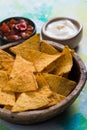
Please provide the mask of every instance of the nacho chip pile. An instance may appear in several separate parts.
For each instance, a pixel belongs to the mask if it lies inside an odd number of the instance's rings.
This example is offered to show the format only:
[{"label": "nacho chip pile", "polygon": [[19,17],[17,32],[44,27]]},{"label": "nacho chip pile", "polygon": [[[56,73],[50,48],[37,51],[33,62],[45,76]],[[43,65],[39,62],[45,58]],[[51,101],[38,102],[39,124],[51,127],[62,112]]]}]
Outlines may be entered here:
[{"label": "nacho chip pile", "polygon": [[9,48],[11,52],[15,54],[15,56],[14,57],[8,53],[2,50],[0,50],[0,105],[3,106],[3,109],[7,109],[13,112],[19,112],[32,110],[48,108],[49,107],[59,103],[67,97],[72,91],[75,87],[76,86],[76,82],[69,79],[68,80],[68,76],[72,68],[73,64],[73,58],[72,60],[73,55],[73,51],[71,50],[66,46],[64,48],[62,52],[60,52],[50,45],[45,41],[40,41],[40,36],[41,35],[37,34],[20,44],[16,46]]}]

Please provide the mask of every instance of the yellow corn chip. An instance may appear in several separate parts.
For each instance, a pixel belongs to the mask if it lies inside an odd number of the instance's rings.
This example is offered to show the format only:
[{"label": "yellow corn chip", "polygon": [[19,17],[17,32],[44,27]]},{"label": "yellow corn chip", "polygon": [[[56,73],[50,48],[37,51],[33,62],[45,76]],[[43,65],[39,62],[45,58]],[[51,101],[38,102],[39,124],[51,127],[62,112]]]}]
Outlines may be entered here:
[{"label": "yellow corn chip", "polygon": [[3,92],[0,88],[0,105],[8,105],[13,106],[15,103],[15,94],[12,92]]},{"label": "yellow corn chip", "polygon": [[16,46],[10,48],[11,51],[15,54],[19,54],[24,52],[24,53],[28,51],[30,49],[39,50],[40,44],[40,34],[37,34],[35,35],[27,40],[26,40],[22,43]]},{"label": "yellow corn chip", "polygon": [[27,70],[31,72],[35,72],[36,71],[34,66],[32,62],[26,60],[19,55],[17,55],[14,63],[13,68],[11,72],[10,77],[14,77],[15,75],[18,76],[16,75],[22,73],[22,71],[26,71]]},{"label": "yellow corn chip", "polygon": [[8,80],[8,77],[6,71],[4,71],[0,70],[0,88],[4,88],[5,87]]},{"label": "yellow corn chip", "polygon": [[59,58],[58,59],[56,62],[56,68],[54,74],[58,75],[62,75],[62,76],[69,73],[71,70],[73,63],[72,56],[70,51],[68,47],[66,45],[62,53],[64,54]]},{"label": "yellow corn chip", "polygon": [[44,41],[41,41],[40,47],[40,51],[44,53],[50,54],[53,55],[51,54],[61,53],[57,51],[59,50],[57,50],[52,46],[49,44],[47,43],[49,42],[47,42],[43,40]]},{"label": "yellow corn chip", "polygon": [[[58,60],[55,60],[49,64],[46,68],[44,68],[42,72],[53,73],[54,73],[54,72],[56,68],[56,61]],[[56,54],[60,56],[56,59],[60,59],[63,55],[63,53],[58,53],[60,54]]]},{"label": "yellow corn chip", "polygon": [[48,97],[52,95],[52,91],[50,90],[49,85],[48,85],[46,80],[45,79],[42,75],[43,74],[37,74],[36,78],[38,85],[39,89],[38,90],[40,94],[41,92],[43,96],[44,95],[46,97]]},{"label": "yellow corn chip", "polygon": [[52,73],[54,71],[56,63],[55,62],[54,60],[53,62],[48,65],[42,72],[42,73],[46,73],[44,72],[48,73]]},{"label": "yellow corn chip", "polygon": [[43,76],[44,76],[52,91],[57,92],[59,94],[66,96],[71,93],[71,91],[75,88],[76,84],[76,82],[70,80],[63,77],[51,74],[44,73]]},{"label": "yellow corn chip", "polygon": [[15,73],[15,77],[12,77],[7,83],[7,84],[3,89],[3,91],[9,91],[16,92],[20,92],[33,91],[37,89],[38,87],[35,77],[33,73],[27,70],[22,72],[21,73],[16,75]]},{"label": "yellow corn chip", "polygon": [[15,104],[12,108],[12,112],[19,112],[29,110],[39,109],[42,108],[48,104],[49,102],[48,98],[44,97],[42,97],[44,96],[38,93],[33,94],[35,93],[34,92],[30,92],[30,94],[22,93],[19,97]]},{"label": "yellow corn chip", "polygon": [[41,72],[42,71],[47,67],[53,62],[61,56],[61,54],[50,55],[48,54],[37,51],[33,50],[29,50],[29,55],[27,56],[27,60],[29,60],[33,62],[35,67],[38,72]]},{"label": "yellow corn chip", "polygon": [[11,71],[13,66],[14,60],[12,56],[8,53],[2,50],[0,50],[0,70],[6,71],[8,75],[9,75],[9,74]]},{"label": "yellow corn chip", "polygon": [[59,103],[66,98],[65,97],[65,96],[58,94],[54,92],[53,92],[51,96],[49,97],[50,101],[48,105],[48,107],[55,105]]},{"label": "yellow corn chip", "polygon": [[7,85],[2,89],[5,91],[21,92],[32,91],[37,89],[38,87],[35,76],[34,75],[32,71],[34,71],[34,67],[31,65],[33,64],[25,60],[19,56],[17,56],[15,61],[14,64],[12,71],[10,75],[10,78],[8,82],[7,81]]}]

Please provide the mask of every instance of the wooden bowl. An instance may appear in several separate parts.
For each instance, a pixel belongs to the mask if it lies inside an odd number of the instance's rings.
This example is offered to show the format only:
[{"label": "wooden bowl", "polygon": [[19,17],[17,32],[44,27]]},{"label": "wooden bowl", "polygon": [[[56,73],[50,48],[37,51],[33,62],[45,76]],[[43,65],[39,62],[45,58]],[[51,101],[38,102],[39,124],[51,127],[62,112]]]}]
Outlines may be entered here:
[{"label": "wooden bowl", "polygon": [[[71,18],[65,17],[56,17],[58,18],[54,18],[49,21],[43,25],[41,30],[42,38],[42,39],[47,40],[54,41],[52,42],[60,43],[64,45],[68,45],[71,49],[76,48],[79,44],[81,40],[82,36],[83,28],[79,21],[76,20]],[[51,27],[53,23],[54,24],[56,22],[61,21],[59,20],[63,21],[61,20],[66,20],[70,21],[74,26],[75,24],[76,29],[77,27],[77,32],[76,32],[72,35],[69,37],[64,38],[62,35],[62,38],[56,37],[60,35],[58,33],[55,38],[55,35],[49,35],[50,30],[47,31],[48,26],[51,25]],[[66,33],[65,31],[64,33]],[[57,29],[56,30],[57,32]]]},{"label": "wooden bowl", "polygon": [[[58,104],[48,108],[41,110],[37,110],[24,112],[16,113],[12,113],[11,111],[3,109],[4,108],[0,108],[0,118],[1,118],[10,122],[18,124],[31,124],[44,121],[49,119],[61,113],[62,112],[74,102],[82,90],[83,86],[84,87],[86,80],[86,68],[83,62],[79,56],[75,53],[73,57],[73,66],[70,76],[71,74],[71,79],[72,79],[77,82],[77,86],[75,88],[65,99],[66,100],[64,100]],[[57,49],[61,51],[62,50],[64,46],[60,44],[48,41],[48,43],[55,47]],[[8,49],[5,46],[1,49]]]}]

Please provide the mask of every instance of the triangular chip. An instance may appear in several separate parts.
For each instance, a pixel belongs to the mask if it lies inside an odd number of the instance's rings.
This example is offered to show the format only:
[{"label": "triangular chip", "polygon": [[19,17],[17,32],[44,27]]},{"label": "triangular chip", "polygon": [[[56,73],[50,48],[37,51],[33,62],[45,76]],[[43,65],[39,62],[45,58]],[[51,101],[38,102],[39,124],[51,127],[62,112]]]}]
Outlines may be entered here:
[{"label": "triangular chip", "polygon": [[3,92],[0,88],[0,105],[8,105],[13,106],[15,103],[15,94],[12,92]]},{"label": "triangular chip", "polygon": [[45,107],[49,102],[48,98],[47,98],[40,94],[35,92],[34,94],[34,92],[30,92],[30,94],[28,93],[29,94],[23,93],[21,94],[15,104],[12,109],[12,112],[20,112],[24,111],[29,110],[39,109]]},{"label": "triangular chip", "polygon": [[50,97],[52,95],[52,91],[50,90],[49,85],[48,85],[46,80],[45,79],[42,74],[38,74],[37,73],[36,78],[38,84],[39,90],[38,90],[41,94],[42,92],[42,96],[43,95],[46,97]]},{"label": "triangular chip", "polygon": [[54,72],[54,74],[61,75],[63,76],[64,75],[68,74],[70,72],[73,65],[73,61],[71,53],[68,47],[66,45],[65,48],[64,48],[62,53],[64,54],[59,58],[58,59],[56,62],[56,68]]},{"label": "triangular chip", "polygon": [[8,75],[9,75],[9,74],[11,71],[13,66],[14,60],[12,56],[8,53],[3,50],[0,50],[0,70],[6,71]]},{"label": "triangular chip", "polygon": [[22,71],[26,71],[27,70],[31,72],[35,72],[36,71],[34,66],[32,62],[26,60],[19,55],[17,55],[14,63],[13,68],[11,72],[10,77],[14,77],[15,75],[16,73],[16,75],[22,73]]},{"label": "triangular chip", "polygon": [[[29,53],[28,56],[26,58],[28,60],[32,61],[37,71],[40,72],[42,71],[47,67],[53,62],[61,56],[61,54],[54,54],[54,55],[50,55],[45,53],[42,53],[43,52],[35,51],[35,50],[29,50]],[[25,57],[24,58],[25,58]]]},{"label": "triangular chip", "polygon": [[28,51],[29,49],[38,50],[39,50],[40,44],[40,34],[37,34],[33,36],[27,40],[26,40],[22,43],[13,47],[10,48],[11,51],[15,54],[19,54],[24,52],[24,53]]},{"label": "triangular chip", "polygon": [[58,94],[54,92],[53,92],[51,96],[49,97],[50,101],[48,105],[48,107],[55,105],[59,103],[66,98],[65,97],[65,96]]},{"label": "triangular chip", "polygon": [[55,61],[51,63],[41,72],[46,73],[44,72],[48,73],[52,73],[54,71],[56,63],[55,62]]},{"label": "triangular chip", "polygon": [[10,92],[6,93],[8,92],[3,92],[2,89],[6,86],[8,81],[8,77],[6,71],[4,71],[0,70],[0,105],[9,105],[13,106],[15,102],[15,94],[11,92]]},{"label": "triangular chip", "polygon": [[51,74],[44,73],[43,75],[49,85],[51,90],[59,94],[66,96],[71,93],[74,88],[75,88],[76,84],[76,82],[70,80],[63,77]]},{"label": "triangular chip", "polygon": [[5,87],[8,80],[8,76],[6,72],[7,71],[4,71],[0,70],[0,88],[4,88]]},{"label": "triangular chip", "polygon": [[59,50],[57,50],[52,46],[49,44],[47,43],[49,42],[47,42],[43,40],[44,41],[41,41],[40,47],[40,51],[44,53],[50,54],[53,55],[51,54],[61,53],[57,51]]},{"label": "triangular chip", "polygon": [[31,91],[32,91],[36,90],[38,87],[35,76],[34,75],[32,71],[34,70],[34,69],[31,63],[25,60],[19,56],[17,56],[15,61],[14,64],[12,71],[10,75],[10,78],[8,82],[7,81],[7,85],[2,89],[5,91],[22,92]]},{"label": "triangular chip", "polygon": [[23,92],[32,91],[36,90],[38,87],[35,77],[33,73],[27,70],[25,72],[25,70],[19,74],[15,75],[15,77],[12,77],[7,83],[7,85],[2,89],[5,91],[19,92]]}]

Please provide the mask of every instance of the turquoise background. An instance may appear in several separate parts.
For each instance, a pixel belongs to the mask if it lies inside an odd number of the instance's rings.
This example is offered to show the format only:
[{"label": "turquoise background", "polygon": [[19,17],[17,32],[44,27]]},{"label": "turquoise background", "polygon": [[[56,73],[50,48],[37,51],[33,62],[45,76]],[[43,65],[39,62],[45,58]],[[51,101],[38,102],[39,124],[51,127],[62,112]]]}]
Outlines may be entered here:
[{"label": "turquoise background", "polygon": [[[44,0],[4,0],[0,0],[0,21],[1,21],[6,18],[14,16],[23,16],[32,19],[36,24],[37,28],[37,32],[41,33],[41,28],[45,22],[46,22],[52,18],[60,16],[65,16],[69,17],[74,18],[80,21],[83,26],[83,37],[79,45],[77,52],[87,67],[87,13],[87,0],[48,0],[50,1]],[[83,90],[82,91],[79,96],[73,104],[65,111],[60,115],[56,116],[56,117],[49,120],[45,122],[38,124],[24,126],[22,125],[16,125],[5,121],[0,119],[0,130],[42,130],[87,130],[87,83],[86,83]]]}]

